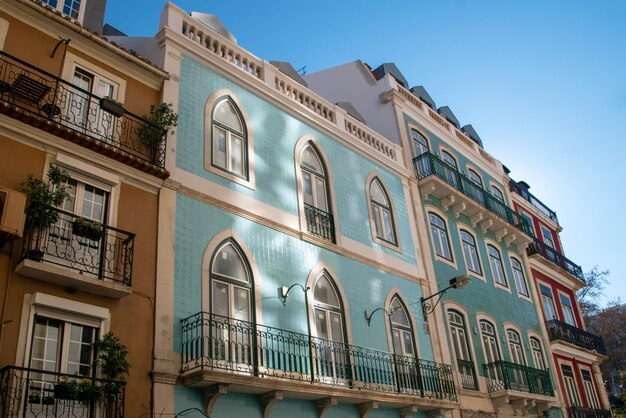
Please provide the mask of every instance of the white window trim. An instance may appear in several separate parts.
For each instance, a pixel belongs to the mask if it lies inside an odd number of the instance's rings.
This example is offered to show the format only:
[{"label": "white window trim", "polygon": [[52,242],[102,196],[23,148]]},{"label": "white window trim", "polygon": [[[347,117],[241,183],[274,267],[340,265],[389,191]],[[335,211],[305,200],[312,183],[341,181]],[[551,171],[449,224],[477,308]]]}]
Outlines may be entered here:
[{"label": "white window trim", "polygon": [[[244,108],[239,100],[233,92],[228,89],[219,89],[210,95],[205,105],[204,116],[204,167],[207,171],[253,190],[255,190],[256,185],[256,181],[254,165],[254,142],[252,128],[250,120]],[[213,138],[213,110],[217,102],[226,96],[235,104],[242,117],[241,123],[245,125],[246,135],[245,141],[246,145],[244,150],[246,154],[245,157],[246,168],[248,174],[247,179],[238,176],[224,169],[214,166],[212,162]]]},{"label": "white window trim", "polygon": [[16,364],[21,364],[25,367],[29,367],[30,358],[29,354],[29,350],[32,343],[32,338],[35,315],[39,314],[69,322],[75,322],[99,328],[99,337],[101,337],[109,331],[111,314],[109,309],[55,296],[37,292],[37,293],[24,295],[18,341],[18,348],[16,354]]},{"label": "white window trim", "polygon": [[[500,289],[512,294],[510,282],[509,278],[507,276],[507,270],[503,254],[502,248],[494,241],[489,239],[485,239],[484,242],[485,251],[487,259],[487,263],[489,267],[493,283],[496,288]],[[495,276],[492,269],[490,260],[489,255],[488,245],[493,246],[499,252],[500,256],[500,261],[505,282],[507,286],[502,285],[495,280]]]},{"label": "white window trim", "polygon": [[519,345],[521,346],[523,355],[524,365],[528,366],[529,364],[527,356],[528,356],[528,347],[525,347],[525,342],[523,336],[524,334],[519,326],[509,321],[503,322],[503,325],[505,330],[505,334],[507,347],[509,351],[510,361],[513,362],[513,359],[511,351],[510,342],[508,336],[508,331],[511,330],[516,332],[519,338]]},{"label": "white window trim", "polygon": [[[458,312],[463,316],[464,320],[466,336],[472,361],[474,364],[474,370],[476,381],[479,391],[483,391],[485,388],[485,378],[479,374],[479,364],[474,347],[472,327],[470,324],[470,317],[467,311],[463,306],[451,301],[447,301],[443,303],[444,317],[448,333],[448,338],[451,339],[451,330],[448,315],[448,310],[454,310]],[[458,359],[458,355],[453,347],[452,343],[450,350],[455,357],[451,361]],[[479,337],[482,346],[482,337],[479,329]],[[459,385],[459,390],[468,391],[460,386]],[[458,365],[455,368],[459,374]],[[469,391],[469,393],[476,393],[476,391]]]},{"label": "white window trim", "polygon": [[521,217],[522,214],[529,218],[530,220],[529,224],[534,235],[534,236],[538,238],[537,232],[535,228],[534,220],[535,218],[528,211],[524,210],[519,206],[518,207],[518,211]]},{"label": "white window trim", "polygon": [[494,188],[498,190],[502,193],[503,199],[502,203],[508,206],[509,206],[509,204],[507,200],[507,196],[503,190],[504,190],[504,188],[490,179],[489,182],[489,188],[488,192],[497,200],[498,200],[493,191]]},{"label": "white window trim", "polygon": [[558,252],[555,239],[555,234],[545,225],[541,223],[540,222],[541,238],[541,242],[543,243],[547,246],[545,243],[546,232],[548,233],[550,238],[551,238],[552,246],[551,248],[556,252]]},{"label": "white window trim", "polygon": [[541,335],[534,331],[528,329],[527,333],[527,342],[529,351],[532,361],[534,368],[538,368],[535,360],[534,351],[531,342],[531,338],[536,339],[539,343],[540,348],[543,360],[545,369],[550,369],[550,360],[548,357],[549,353],[546,352],[544,347],[546,346]]},{"label": "white window trim", "polygon": [[[483,177],[480,173],[480,170],[475,166],[468,163],[465,168],[466,169],[467,177],[468,179],[478,186],[480,186],[484,191],[485,189],[485,184],[486,184]],[[470,170],[474,172],[478,177],[480,180],[480,184],[474,183],[470,176]]]},{"label": "white window trim", "polygon": [[603,409],[600,395],[597,390],[596,380],[595,380],[593,371],[590,366],[579,363],[579,368],[580,378],[583,384],[583,388],[587,402],[588,408],[595,408],[591,401],[587,392],[585,384],[585,380],[582,374],[582,371],[585,370],[589,372],[591,379],[591,384],[593,393],[598,404],[598,409]]},{"label": "white window trim", "polygon": [[476,313],[476,321],[478,333],[483,351],[483,359],[486,365],[486,359],[485,354],[486,352],[482,335],[482,331],[480,327],[480,321],[485,320],[491,323],[494,328],[499,357],[500,361],[504,359],[502,349],[502,345],[498,329],[498,324],[495,318],[483,312]]},{"label": "white window trim", "polygon": [[[94,62],[86,60],[68,51],[66,54],[63,69],[62,78],[67,81],[72,82],[76,67],[81,68],[87,71],[103,77],[117,84],[117,94],[115,100],[123,104],[125,100],[126,86],[126,80],[110,72],[103,69],[95,64]],[[82,9],[84,5],[81,4]]]},{"label": "white window trim", "polygon": [[[390,311],[391,302],[396,295],[401,301],[406,309],[412,329],[415,347],[414,347],[416,358],[422,358],[421,347],[417,330],[417,325],[410,305],[402,293],[398,288],[393,288],[389,290],[384,304],[386,311]],[[384,320],[389,349],[389,353],[393,353],[393,339],[390,318],[386,315],[384,315]]]},{"label": "white window trim", "polygon": [[[82,25],[83,21],[86,7],[86,5],[89,0],[81,0],[79,8],[79,12],[78,16],[75,20],[81,23]],[[64,16],[66,16],[72,19],[75,19],[68,15],[63,12],[63,8],[65,3],[64,0],[58,0],[56,8],[54,8],[46,3],[43,4],[47,7],[48,7],[52,8],[56,10]]]},{"label": "white window trim", "polygon": [[419,155],[415,155],[414,142],[413,136],[411,131],[415,131],[422,135],[426,140],[428,148],[428,152],[433,153],[432,146],[432,141],[430,137],[425,130],[421,127],[413,123],[408,123],[407,125],[409,133],[409,139],[411,151],[411,158],[415,158]]},{"label": "white window trim", "polygon": [[581,395],[581,391],[576,378],[577,369],[571,361],[566,360],[562,359],[558,359],[557,367],[559,368],[559,374],[562,380],[563,387],[565,395],[566,395],[564,400],[567,406],[573,406],[578,406],[577,405],[570,403],[569,394],[567,390],[567,386],[563,369],[563,365],[569,366],[572,370],[573,375],[572,379],[578,400],[581,407],[583,404]]},{"label": "white window trim", "polygon": [[[397,226],[397,220],[395,207],[387,186],[378,173],[373,172],[368,175],[365,183],[366,199],[368,210],[372,240],[378,244],[391,249],[395,251],[402,252],[402,248],[399,235],[399,230]],[[388,201],[392,224],[393,232],[396,242],[395,244],[378,237],[375,224],[374,215],[372,208],[372,202],[370,190],[373,180],[375,179],[379,182]]]},{"label": "white window trim", "polygon": [[[509,258],[509,262],[511,270],[511,274],[514,282],[515,282],[516,292],[519,298],[528,302],[532,304],[533,302],[531,296],[531,283],[529,282],[528,275],[525,264],[522,257],[520,257],[518,253],[509,251],[507,254]],[[512,257],[519,262],[522,270],[523,275],[523,279],[525,280],[526,289],[529,295],[524,295],[519,291],[517,283],[516,284],[513,269],[513,265],[511,261]]]},{"label": "white window trim", "polygon": [[580,329],[583,328],[578,324],[578,320],[576,315],[575,306],[572,300],[571,296],[557,288],[558,303],[561,308],[562,316],[562,322],[567,324],[565,316],[565,309],[561,300],[561,295],[565,297],[569,300],[573,318],[574,324],[568,324]]},{"label": "white window trim", "polygon": [[444,152],[448,154],[453,158],[456,163],[455,167],[454,167],[460,174],[460,170],[459,161],[457,157],[457,153],[453,151],[449,148],[443,145],[440,145],[439,148],[440,153],[439,157],[443,163],[445,163],[449,165],[444,159]]},{"label": "white window trim", "polygon": [[[485,267],[483,261],[483,257],[480,251],[477,235],[470,226],[463,223],[457,223],[456,225],[459,238],[459,242],[461,246],[461,251],[465,265],[465,269],[468,275],[470,275],[479,279],[486,283],[487,281],[485,273]],[[470,233],[474,239],[478,260],[482,273],[483,274],[479,274],[469,270],[468,265],[467,259],[465,257],[465,253],[463,250],[463,241],[461,235],[461,230],[465,230]]]},{"label": "white window trim", "polygon": [[[554,296],[555,296],[554,290],[551,285],[539,279],[536,279],[537,285],[538,297],[540,298],[541,310],[543,313],[546,322],[554,319],[560,321],[562,321],[559,314]],[[541,291],[541,285],[546,287],[550,290],[552,297],[552,303],[555,315],[555,318],[547,318],[547,314],[545,311],[543,299],[543,295]]]},{"label": "white window trim", "polygon": [[[433,206],[424,206],[425,214],[425,219],[427,226],[428,233],[430,238],[430,243],[432,247],[432,256],[435,260],[440,261],[453,267],[458,270],[453,244],[450,235],[450,229],[448,220],[448,216],[444,212]],[[437,254],[434,244],[434,239],[430,222],[429,213],[432,212],[440,217],[444,222],[446,226],[446,230],[448,238],[448,244],[452,260],[450,260]]]}]

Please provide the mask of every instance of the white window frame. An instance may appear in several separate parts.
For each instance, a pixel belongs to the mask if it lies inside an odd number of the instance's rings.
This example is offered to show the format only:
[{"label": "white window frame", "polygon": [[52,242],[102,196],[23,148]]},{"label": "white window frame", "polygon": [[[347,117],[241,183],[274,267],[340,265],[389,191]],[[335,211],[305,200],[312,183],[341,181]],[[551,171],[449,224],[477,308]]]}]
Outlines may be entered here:
[{"label": "white window frame", "polygon": [[65,14],[63,10],[65,2],[65,0],[58,0],[56,7],[49,5],[47,1],[43,0],[43,4],[47,7],[53,8],[65,16],[76,20],[82,24],[83,22],[86,6],[86,5],[89,0],[80,0],[80,4],[78,14],[78,18],[73,18],[69,15]]},{"label": "white window frame", "polygon": [[[504,262],[502,250],[492,241],[485,241],[485,248],[492,278],[495,287],[499,288],[508,292],[511,293],[511,289],[507,278],[506,272],[506,268]],[[491,262],[496,263],[489,251],[490,246],[491,247],[496,250],[499,256],[499,265],[502,273],[502,277],[504,284],[497,281],[495,272],[496,270]]]},{"label": "white window frame", "polygon": [[[540,225],[541,232],[542,238],[542,242],[547,246],[556,252],[558,251],[556,246],[555,244],[554,235],[550,229],[543,225]],[[546,240],[550,242],[550,244],[549,245],[546,241]]]},{"label": "white window frame", "polygon": [[[447,216],[443,215],[440,211],[436,211],[431,208],[427,208],[426,212],[428,225],[428,229],[431,240],[433,252],[433,256],[438,260],[452,265],[456,267],[455,259],[452,244],[450,240],[450,236],[448,224],[446,220]],[[447,258],[443,255],[438,255],[435,244],[435,234],[433,233],[433,229],[430,218],[431,213],[443,221],[445,227],[444,230],[446,237],[446,241],[449,253],[450,258]],[[441,236],[437,236],[437,240],[439,240]],[[439,226],[435,229],[441,229]]]},{"label": "white window frame", "polygon": [[[381,179],[377,173],[370,173],[367,178],[365,185],[366,195],[372,240],[381,245],[397,251],[401,251],[399,232],[396,222],[395,206],[388,191],[386,184]],[[389,213],[391,224],[393,239],[393,241],[389,241],[379,236],[375,220],[376,213],[375,212],[376,208],[382,211],[387,210]],[[373,201],[371,193],[371,188],[376,180],[387,200],[388,207],[383,207],[380,203]],[[384,234],[386,229],[383,225],[383,231],[380,231]]]},{"label": "white window frame", "polygon": [[[594,378],[594,374],[590,368],[582,366],[579,366],[580,373],[583,386],[589,407],[595,409],[603,409],[600,403],[600,399],[596,391],[596,387]],[[583,371],[589,372],[590,381],[585,379]]]},{"label": "white window frame", "polygon": [[[484,281],[486,281],[479,248],[477,240],[476,235],[472,233],[470,228],[463,225],[457,225],[460,243],[467,271],[473,276],[475,276]],[[471,247],[470,245],[465,243],[463,239],[463,233],[467,234],[473,239],[474,243],[473,249],[475,250],[476,262],[477,262],[479,271],[477,272],[469,268],[470,264],[469,264],[466,252],[466,246]]]},{"label": "white window frame", "polygon": [[[529,346],[531,351],[533,362],[535,368],[541,370],[548,370],[548,365],[546,357],[545,357],[542,343],[539,337],[535,335],[529,335]],[[537,346],[535,347],[532,342],[536,342]]]},{"label": "white window frame", "polygon": [[[546,321],[554,320],[560,320],[556,306],[554,298],[554,293],[552,287],[544,282],[538,281],[538,289],[539,297],[541,298],[541,302],[542,310],[545,316]],[[548,317],[548,312],[546,312],[546,306],[547,300],[543,299],[548,297],[542,293],[541,286],[545,287],[549,290],[551,295],[550,300],[551,301],[550,305],[554,315],[553,319]]]},{"label": "white window frame", "polygon": [[[530,296],[530,290],[528,282],[526,278],[527,276],[525,270],[524,265],[521,260],[517,257],[509,253],[509,260],[512,274],[516,288],[517,293],[519,297],[526,300],[531,301]],[[520,279],[523,286],[527,293],[522,293],[520,290]],[[519,263],[519,269],[515,269],[515,263]],[[516,276],[516,272],[520,272],[521,277]]]},{"label": "white window frame", "polygon": [[[558,302],[561,307],[561,311],[563,316],[562,321],[567,324],[578,328],[578,323],[574,309],[574,305],[572,303],[572,298],[564,292],[557,290],[557,293],[559,298]],[[568,316],[566,313],[568,308],[571,315],[571,322],[568,321]],[[564,297],[569,303],[569,306],[562,302]]]},{"label": "white window frame", "polygon": [[[575,377],[576,372],[573,364],[563,362],[559,364],[560,370],[564,385],[567,399],[566,400],[569,406],[575,406],[582,407],[582,403]],[[570,368],[572,372],[572,377],[565,376],[564,366]]]},{"label": "white window frame", "polygon": [[[504,194],[499,186],[497,186],[491,182],[490,181],[490,186],[491,190],[490,191],[493,197],[497,200],[506,205],[507,204],[505,194]],[[498,192],[501,195],[502,199],[501,199],[497,196]]]}]

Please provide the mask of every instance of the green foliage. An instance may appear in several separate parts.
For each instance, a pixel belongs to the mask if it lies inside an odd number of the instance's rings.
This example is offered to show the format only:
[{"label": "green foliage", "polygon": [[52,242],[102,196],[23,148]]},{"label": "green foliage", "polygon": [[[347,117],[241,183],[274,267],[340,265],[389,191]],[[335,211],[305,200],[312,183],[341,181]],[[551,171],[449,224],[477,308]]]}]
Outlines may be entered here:
[{"label": "green foliage", "polygon": [[120,338],[109,332],[103,336],[101,340],[95,342],[94,345],[98,353],[97,362],[105,378],[112,380],[116,379],[124,381],[124,378],[120,375],[128,374],[131,366],[127,359],[128,351],[125,345],[121,344]]},{"label": "green foliage", "polygon": [[90,378],[84,378],[80,380],[66,376],[62,376],[59,382],[55,386],[55,398],[64,399],[86,401],[99,400],[102,394],[101,388],[94,383]]},{"label": "green foliage", "polygon": [[144,119],[152,123],[157,129],[151,126],[143,125],[139,133],[140,138],[145,145],[153,147],[159,145],[164,133],[168,133],[172,128],[177,126],[178,118],[178,114],[174,112],[171,103],[162,103],[158,105],[150,105],[150,109],[149,114],[144,115]]},{"label": "green foliage", "polygon": [[69,196],[64,185],[69,177],[66,171],[52,164],[50,164],[47,174],[48,183],[38,179],[34,178],[32,174],[28,175],[27,179],[22,182],[21,188],[31,203],[26,211],[28,224],[32,225],[39,228],[47,228],[56,222],[58,218],[58,212],[50,206],[60,207]]}]

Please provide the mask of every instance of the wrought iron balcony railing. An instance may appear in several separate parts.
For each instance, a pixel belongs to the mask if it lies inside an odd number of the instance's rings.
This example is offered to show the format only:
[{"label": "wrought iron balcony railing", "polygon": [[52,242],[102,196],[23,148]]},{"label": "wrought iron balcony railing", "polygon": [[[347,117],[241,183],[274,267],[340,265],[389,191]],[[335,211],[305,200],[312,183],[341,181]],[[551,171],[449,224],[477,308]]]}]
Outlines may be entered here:
[{"label": "wrought iron balcony railing", "polygon": [[465,360],[457,359],[457,364],[461,379],[461,384],[463,389],[474,390],[478,390],[478,384],[474,367],[474,362]]},{"label": "wrought iron balcony railing", "polygon": [[78,86],[62,79],[0,50],[0,101],[46,120],[52,121],[80,134],[84,134],[103,146],[103,150],[115,148],[163,169],[165,161],[165,144],[167,132],[141,117],[127,111],[115,101],[97,96]]},{"label": "wrought iron balcony railing", "polygon": [[518,183],[511,179],[509,183],[509,189],[522,197],[529,202],[534,206],[541,212],[546,216],[551,219],[558,224],[559,222],[556,213],[543,203],[531,193],[526,189],[518,184]]},{"label": "wrought iron balcony railing", "polygon": [[504,220],[529,236],[534,237],[533,231],[527,220],[510,208],[503,202],[497,199],[479,185],[475,183],[456,169],[443,161],[433,154],[427,152],[413,159],[414,169],[419,180],[434,175]]},{"label": "wrought iron balcony railing", "polygon": [[593,350],[601,354],[606,354],[606,351],[603,340],[601,337],[561,321],[554,319],[546,322],[549,337],[551,341],[556,340],[560,340],[565,341],[586,349]]},{"label": "wrought iron balcony railing", "polygon": [[503,390],[513,390],[548,396],[554,396],[552,381],[548,370],[542,370],[506,361],[498,361],[483,365],[489,392],[495,392]]},{"label": "wrought iron balcony railing", "polygon": [[457,398],[450,366],[433,362],[313,337],[308,335],[202,312],[182,320],[182,368],[184,372],[200,369],[235,371],[258,377],[284,379],[319,384],[361,389],[453,401]]},{"label": "wrought iron balcony railing", "polygon": [[529,256],[539,254],[556,265],[562,268],[583,282],[585,282],[585,278],[581,267],[573,262],[557,251],[538,240],[536,240],[528,246],[527,251]]},{"label": "wrought iron balcony railing", "polygon": [[130,287],[132,283],[132,270],[135,234],[103,224],[92,222],[66,211],[51,207],[39,205],[39,210],[44,209],[58,214],[57,221],[51,225],[42,227],[27,221],[27,225],[25,229],[22,257],[66,267],[86,275],[92,275],[100,279],[106,279],[118,282]]},{"label": "wrought iron balcony railing", "polygon": [[306,223],[307,221],[307,227],[308,233],[328,241],[335,243],[335,233],[333,215],[329,213],[308,204],[304,204]]},{"label": "wrought iron balcony railing", "polygon": [[611,418],[612,414],[610,410],[597,409],[587,408],[574,406],[569,408],[569,412],[570,418]]},{"label": "wrought iron balcony railing", "polygon": [[111,418],[124,418],[125,382],[72,376],[40,370],[13,366],[6,366],[0,370],[0,384],[1,418],[58,417],[69,417],[84,418],[100,416]]}]

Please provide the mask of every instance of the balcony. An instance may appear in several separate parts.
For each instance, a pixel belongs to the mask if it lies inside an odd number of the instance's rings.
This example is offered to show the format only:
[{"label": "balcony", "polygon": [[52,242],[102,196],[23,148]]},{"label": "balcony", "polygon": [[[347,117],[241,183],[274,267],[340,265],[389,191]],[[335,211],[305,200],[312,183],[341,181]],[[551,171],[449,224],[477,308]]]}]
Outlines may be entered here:
[{"label": "balcony", "polygon": [[558,340],[574,344],[582,348],[598,352],[600,354],[606,355],[606,351],[603,340],[602,338],[584,330],[555,319],[546,322],[546,325],[550,341],[556,341]]},{"label": "balcony", "polygon": [[581,267],[564,256],[557,251],[538,240],[536,240],[527,247],[527,253],[529,256],[540,255],[544,258],[567,272],[579,280],[584,284],[585,280],[584,274]]},{"label": "balcony", "polygon": [[589,408],[578,407],[574,406],[569,408],[569,412],[570,418],[611,418],[612,414],[610,410],[595,409]]},{"label": "balcony", "polygon": [[333,215],[315,207],[307,204],[304,204],[306,222],[307,224],[307,229],[308,233],[324,240],[335,243],[335,233]]},{"label": "balcony", "polygon": [[550,374],[548,370],[542,370],[506,361],[498,361],[483,365],[484,370],[487,381],[487,386],[490,393],[506,390],[510,390],[540,395],[545,396],[554,397],[554,393]]},{"label": "balcony", "polygon": [[105,416],[109,418],[124,418],[125,382],[79,377],[39,370],[12,366],[6,366],[0,370],[0,397],[2,401],[0,406],[2,418],[53,417],[86,417]]},{"label": "balcony", "polygon": [[463,389],[472,390],[477,390],[479,389],[475,371],[474,366],[474,362],[465,360],[457,359],[457,364],[459,372],[461,379],[461,385]]},{"label": "balcony", "polygon": [[308,335],[202,312],[182,320],[182,368],[184,385],[206,387],[220,382],[244,384],[251,390],[267,391],[267,386],[320,399],[330,395],[345,399],[375,399],[404,406],[414,404],[421,398],[423,403],[434,408],[450,407],[449,402],[457,400],[450,366],[314,337]]},{"label": "balcony", "polygon": [[558,226],[559,222],[556,213],[538,199],[528,191],[528,189],[522,186],[518,183],[511,179],[509,183],[509,189],[517,194],[522,197],[529,202],[536,208],[544,215],[554,221]]},{"label": "balcony", "polygon": [[423,197],[433,196],[441,201],[444,211],[451,207],[456,217],[463,214],[469,217],[473,227],[479,226],[483,232],[491,229],[499,240],[504,239],[506,245],[513,244],[528,244],[534,236],[531,227],[524,218],[468,178],[433,154],[425,153],[413,159],[414,168],[419,181],[421,193]]},{"label": "balcony", "polygon": [[58,215],[57,222],[47,227],[41,228],[28,223],[25,229],[21,261],[16,270],[20,274],[66,287],[115,298],[123,297],[131,293],[134,244],[135,234],[103,224],[88,222],[87,228],[83,219],[69,212],[51,207],[45,207]]},{"label": "balcony", "polygon": [[106,98],[101,98],[75,85],[4,52],[0,52],[0,112],[34,126],[48,131],[54,134],[145,171],[165,178],[165,145],[167,133],[147,120],[127,111],[118,103]]}]

